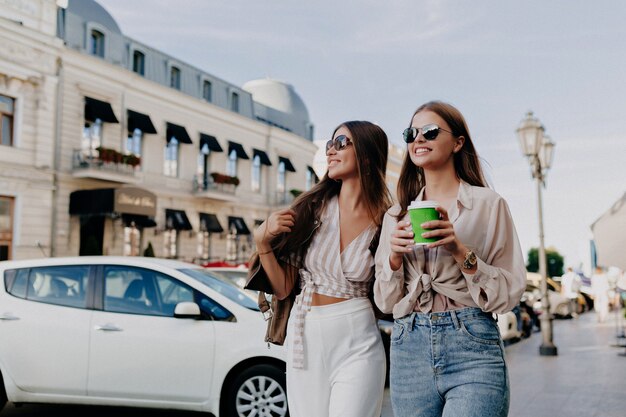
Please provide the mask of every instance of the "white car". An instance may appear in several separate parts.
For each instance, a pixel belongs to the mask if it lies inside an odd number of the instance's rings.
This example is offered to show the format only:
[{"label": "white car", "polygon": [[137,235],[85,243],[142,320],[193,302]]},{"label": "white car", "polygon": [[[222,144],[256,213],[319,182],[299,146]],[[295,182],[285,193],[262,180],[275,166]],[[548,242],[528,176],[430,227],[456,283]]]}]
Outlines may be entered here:
[{"label": "white car", "polygon": [[497,314],[498,319],[497,324],[503,341],[513,341],[521,339],[522,335],[522,332],[518,330],[518,323],[517,316],[511,311],[501,314]]},{"label": "white car", "polygon": [[199,266],[175,261],[150,258],[116,257],[76,257],[0,262],[0,410],[8,400],[14,403],[63,403],[181,409],[207,412],[217,416],[288,416],[285,382],[285,350],[281,347],[268,345],[263,341],[266,327],[255,301],[230,282],[217,277]]}]

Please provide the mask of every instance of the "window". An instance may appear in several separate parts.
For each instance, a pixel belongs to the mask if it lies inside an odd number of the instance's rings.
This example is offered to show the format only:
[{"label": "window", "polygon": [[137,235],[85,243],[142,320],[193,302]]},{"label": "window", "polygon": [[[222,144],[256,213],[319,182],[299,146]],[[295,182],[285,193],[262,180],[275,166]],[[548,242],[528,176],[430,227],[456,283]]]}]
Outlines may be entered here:
[{"label": "window", "polygon": [[135,50],[133,53],[133,65],[132,70],[136,73],[143,76],[145,75],[145,56],[142,52]]},{"label": "window", "polygon": [[105,54],[105,35],[101,32],[96,30],[92,30],[91,32],[89,50],[90,54],[100,57],[104,58]]},{"label": "window", "polygon": [[170,87],[180,90],[181,86],[181,73],[179,68],[172,66],[170,70]]},{"label": "window", "polygon": [[210,237],[210,232],[200,230],[197,235],[197,254],[200,259],[206,260],[210,259],[211,253]]},{"label": "window", "polygon": [[259,155],[255,155],[253,159],[252,170],[252,178],[251,185],[252,191],[260,191],[261,187],[261,159]]},{"label": "window", "polygon": [[15,101],[13,98],[2,95],[0,95],[0,145],[13,146],[13,128]]},{"label": "window", "polygon": [[237,175],[237,163],[238,157],[236,149],[232,149],[229,154],[228,166],[227,173],[232,177],[236,177]]},{"label": "window", "polygon": [[11,259],[13,238],[14,208],[14,200],[12,197],[0,196],[0,261]]},{"label": "window", "polygon": [[239,112],[239,97],[238,93],[234,92],[231,95],[231,110],[235,112]]},{"label": "window", "polygon": [[201,148],[198,156],[197,173],[198,183],[201,189],[206,190],[208,186],[209,176],[209,160],[210,150],[208,144],[204,143]]},{"label": "window", "polygon": [[278,165],[278,172],[277,187],[277,191],[280,193],[284,193],[286,190],[286,169],[284,161],[280,161]]},{"label": "window", "polygon": [[176,229],[168,229],[164,231],[164,258],[177,258],[178,254],[178,234]]},{"label": "window", "polygon": [[102,121],[97,118],[95,122],[85,121],[82,138],[81,147],[81,151],[82,155],[91,159],[99,156],[97,149],[101,146],[102,138]]},{"label": "window", "polygon": [[24,275],[18,274],[16,282],[13,286],[18,288],[15,295],[23,293],[25,294],[26,299],[52,304],[75,307],[86,308],[87,290],[90,266],[57,266],[34,268],[30,269],[27,286],[23,290]]},{"label": "window", "polygon": [[130,131],[126,143],[126,154],[133,154],[137,156],[141,156],[142,150],[142,139],[143,133],[140,129],[136,128],[132,133]]},{"label": "window", "polygon": [[166,145],[165,150],[164,175],[171,177],[176,177],[178,174],[178,168],[177,170],[178,162],[178,158],[179,144],[178,140],[173,136]]},{"label": "window", "polygon": [[203,83],[203,87],[202,94],[203,99],[209,102],[213,101],[212,100],[212,83],[209,81],[205,80]]},{"label": "window", "polygon": [[317,183],[317,179],[316,175],[314,171],[311,167],[307,167],[306,174],[306,179],[305,190],[308,191]]},{"label": "window", "polygon": [[140,256],[141,240],[141,230],[137,227],[133,221],[129,226],[124,226],[123,256]]},{"label": "window", "polygon": [[152,270],[127,266],[105,266],[103,270],[105,289],[104,311],[172,317],[176,306],[179,302],[194,302],[194,292],[190,287],[171,277]]}]

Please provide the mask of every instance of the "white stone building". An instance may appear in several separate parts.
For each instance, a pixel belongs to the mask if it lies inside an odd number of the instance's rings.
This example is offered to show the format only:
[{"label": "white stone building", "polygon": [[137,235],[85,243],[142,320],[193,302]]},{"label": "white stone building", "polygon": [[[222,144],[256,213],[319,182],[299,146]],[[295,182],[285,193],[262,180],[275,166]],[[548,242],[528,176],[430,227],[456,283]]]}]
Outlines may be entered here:
[{"label": "white stone building", "polygon": [[0,116],[2,121],[0,143],[0,259],[87,254],[132,255],[142,254],[150,243],[156,256],[196,260],[246,260],[252,250],[251,230],[273,210],[289,203],[297,192],[310,188],[317,179],[312,167],[316,146],[312,143],[313,129],[306,107],[291,85],[273,80],[256,80],[239,87],[123,35],[113,18],[93,0],[70,0],[67,8],[59,7],[54,0],[0,0]]}]

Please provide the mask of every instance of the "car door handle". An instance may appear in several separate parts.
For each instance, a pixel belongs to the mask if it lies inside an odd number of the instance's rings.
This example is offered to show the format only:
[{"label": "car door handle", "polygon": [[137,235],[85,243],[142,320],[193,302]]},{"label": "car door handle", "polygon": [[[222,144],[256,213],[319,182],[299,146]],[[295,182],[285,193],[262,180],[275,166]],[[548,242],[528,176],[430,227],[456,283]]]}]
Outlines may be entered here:
[{"label": "car door handle", "polygon": [[19,320],[19,317],[14,316],[9,313],[10,314],[6,314],[0,315],[0,320],[4,320],[8,321]]},{"label": "car door handle", "polygon": [[95,330],[106,331],[122,331],[123,329],[111,324],[107,324],[103,325],[99,325],[95,326]]}]

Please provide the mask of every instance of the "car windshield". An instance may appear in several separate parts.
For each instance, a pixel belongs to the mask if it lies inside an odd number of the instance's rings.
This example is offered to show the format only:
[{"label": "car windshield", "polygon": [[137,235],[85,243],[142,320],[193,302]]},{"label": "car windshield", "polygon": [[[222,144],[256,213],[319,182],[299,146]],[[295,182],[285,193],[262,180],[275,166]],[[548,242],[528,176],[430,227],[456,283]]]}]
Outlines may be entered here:
[{"label": "car windshield", "polygon": [[256,301],[249,296],[242,290],[237,287],[233,282],[226,278],[217,276],[217,275],[203,269],[179,269],[179,271],[189,276],[207,286],[234,302],[246,308],[257,311],[260,311]]}]

